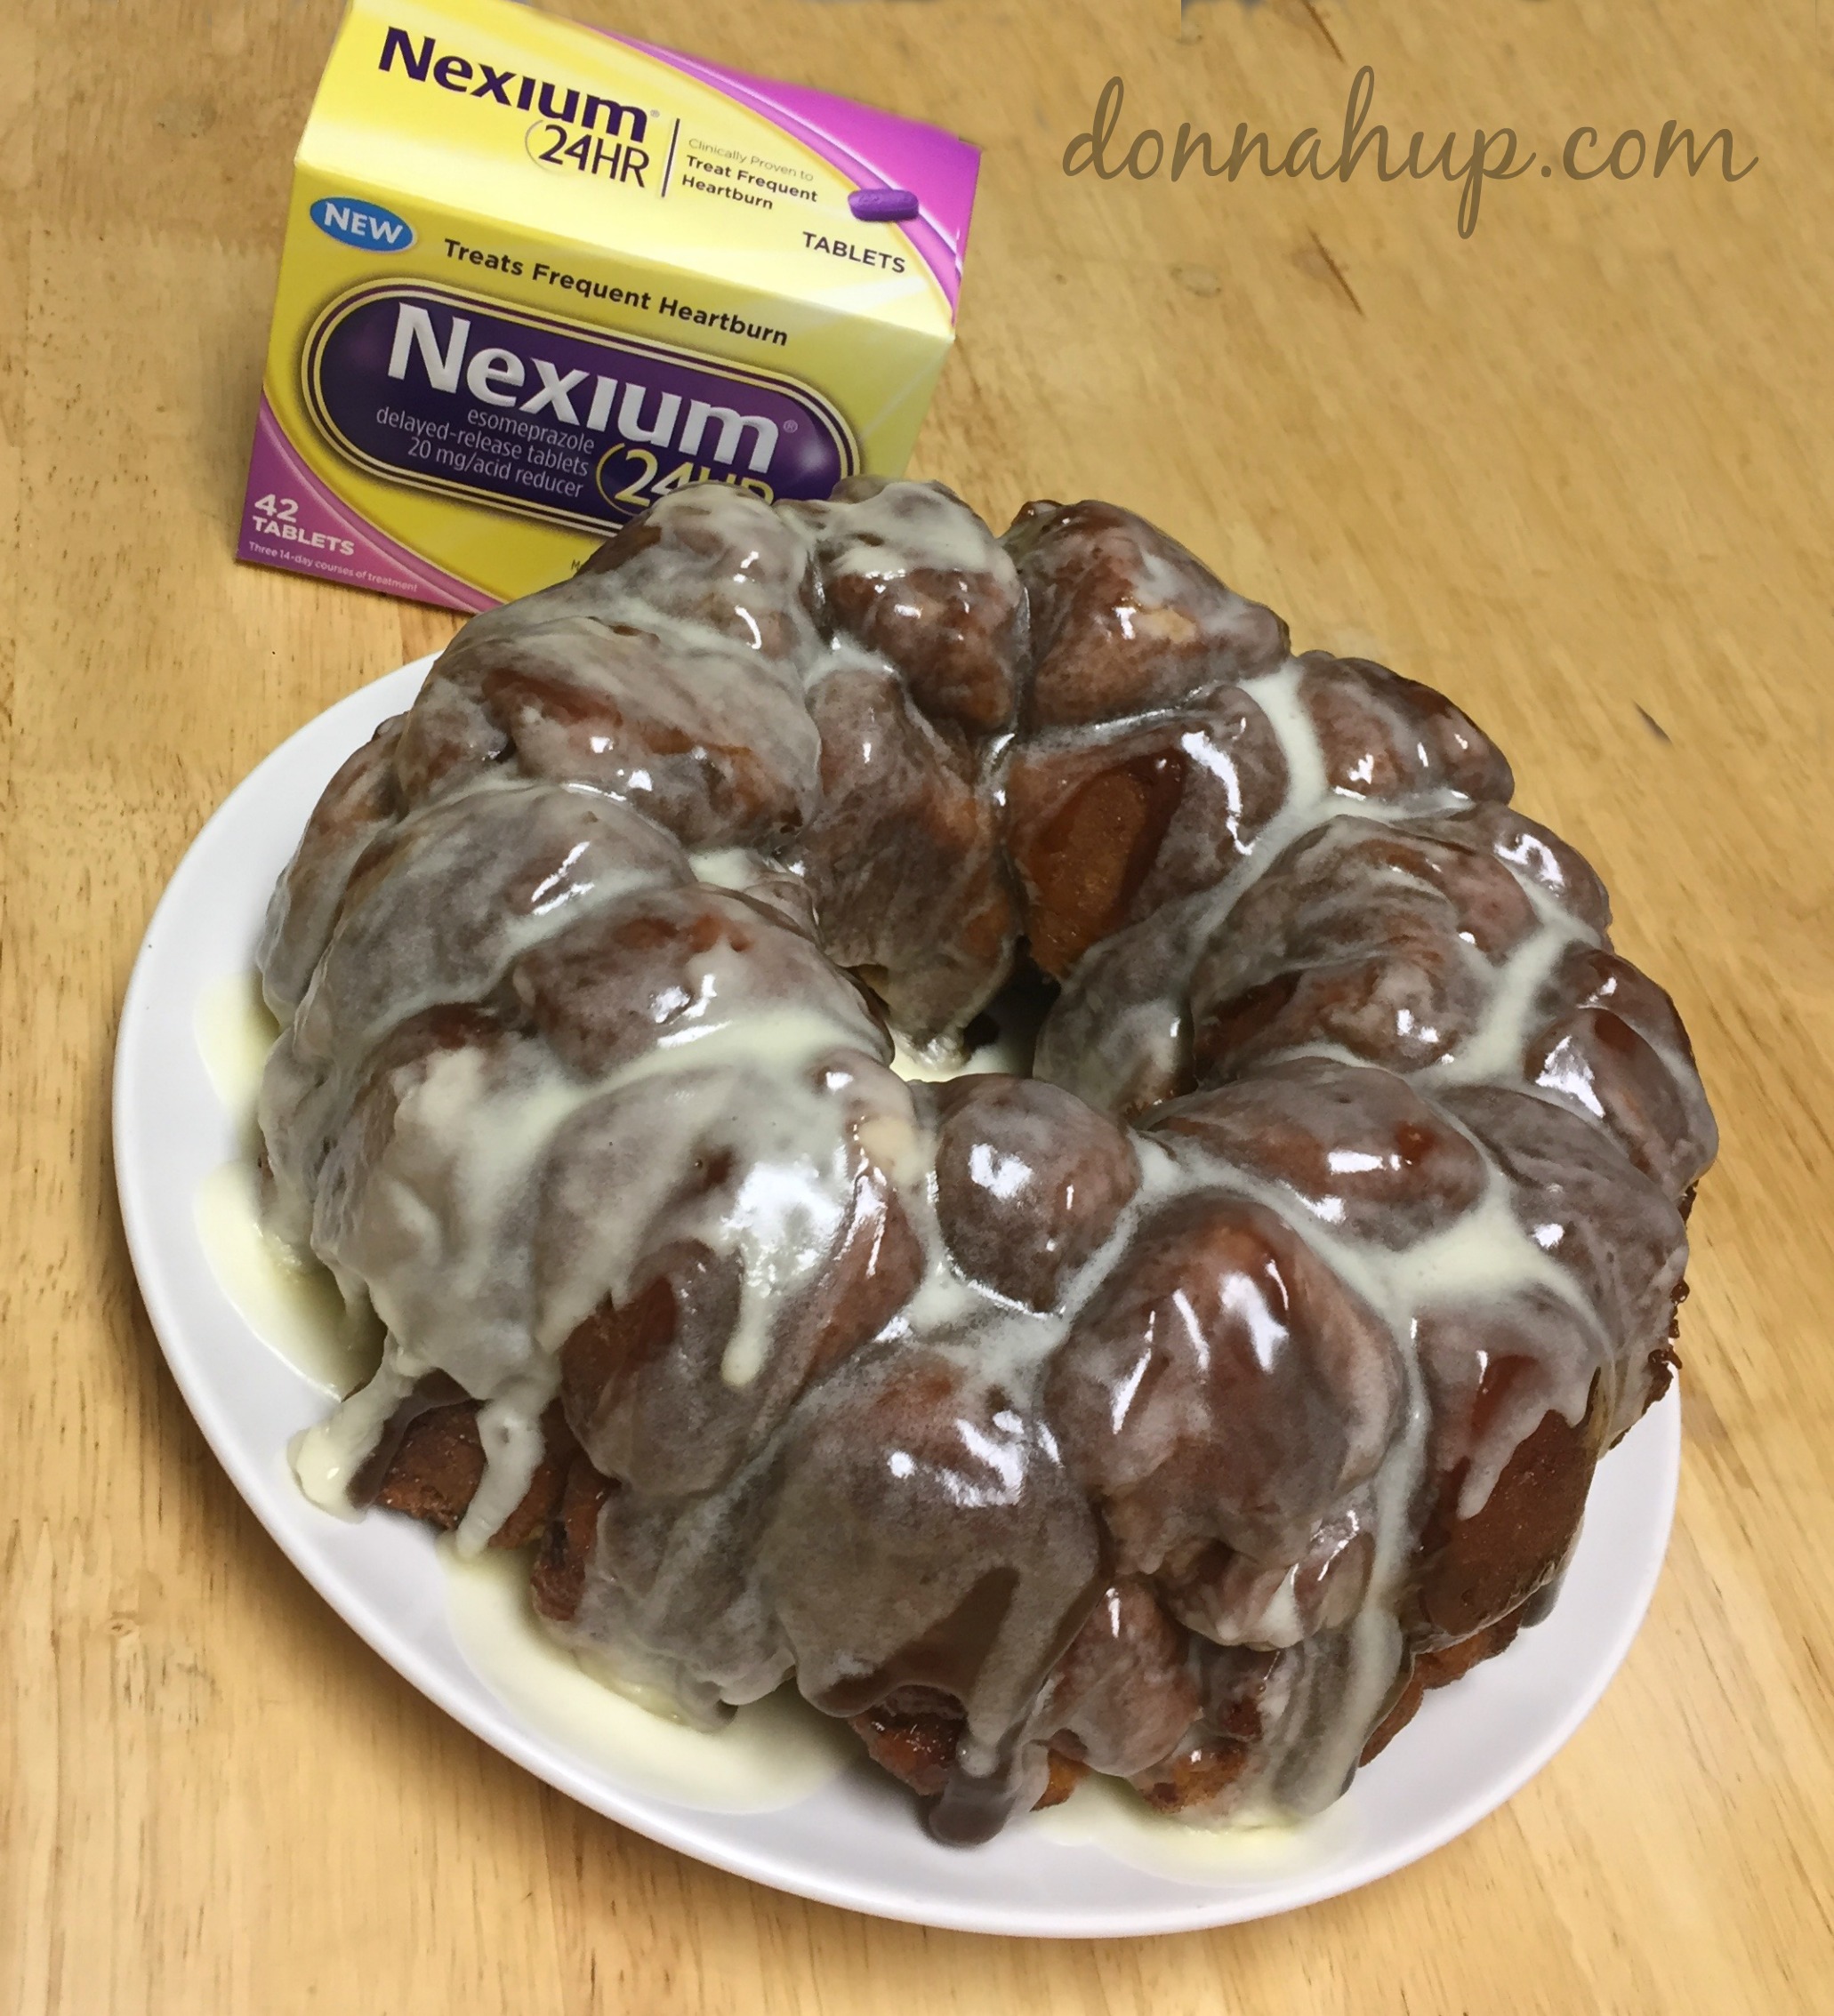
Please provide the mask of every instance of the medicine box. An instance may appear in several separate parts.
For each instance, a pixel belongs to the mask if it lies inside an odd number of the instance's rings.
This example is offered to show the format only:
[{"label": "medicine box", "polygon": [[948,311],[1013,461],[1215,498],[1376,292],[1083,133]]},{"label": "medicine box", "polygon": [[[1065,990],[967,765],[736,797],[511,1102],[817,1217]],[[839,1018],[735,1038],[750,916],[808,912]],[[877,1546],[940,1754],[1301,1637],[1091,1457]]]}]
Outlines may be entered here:
[{"label": "medicine box", "polygon": [[951,341],[979,156],[961,139],[814,91],[760,79],[495,0],[351,0],[299,149],[238,552],[241,558],[470,611],[566,577],[607,536],[662,494],[693,482],[725,482],[766,498],[824,496],[847,475],[902,470]]}]

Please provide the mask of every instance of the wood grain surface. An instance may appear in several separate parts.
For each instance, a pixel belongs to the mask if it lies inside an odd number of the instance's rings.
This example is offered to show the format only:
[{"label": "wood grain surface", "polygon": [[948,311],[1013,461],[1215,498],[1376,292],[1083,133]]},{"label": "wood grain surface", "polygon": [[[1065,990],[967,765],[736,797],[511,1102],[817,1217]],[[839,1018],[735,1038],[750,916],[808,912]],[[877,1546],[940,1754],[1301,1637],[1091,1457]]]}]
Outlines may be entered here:
[{"label": "wood grain surface", "polygon": [[[0,675],[5,697],[0,1048],[10,1203],[0,1225],[4,1344],[0,2009],[88,2012],[978,2012],[1798,2011],[1834,2007],[1834,1580],[1827,1531],[1833,1499],[1834,679],[1830,680],[1829,214],[1834,12],[1827,0],[581,0],[606,25],[950,124],[986,149],[960,334],[916,462],[999,518],[1029,495],[1108,495],[1146,510],[1291,620],[1297,641],[1374,655],[1453,693],[1511,752],[1524,803],[1587,849],[1614,890],[1622,945],[1677,995],[1725,1128],[1722,1161],[1703,1187],[1684,1339],[1686,1450],[1677,1531],[1650,1623],[1603,1705],[1558,1760],[1502,1811],[1420,1866],[1339,1902],[1235,1931],[1134,1942],[1027,1945],[870,1923],[704,1868],[570,1804],[449,1723],[358,1643],[287,1566],[218,1471],[165,1372],[134,1289],[114,1201],[107,1117],[113,1029],[138,940],[162,887],[206,815],[260,756],[341,694],[446,637],[440,614],[231,562],[293,149],[337,19],[332,0],[15,0],[0,10]],[[1110,75],[1126,84],[1117,139],[1189,121],[1227,149],[1236,126],[1334,138],[1360,66],[1397,134],[1516,131],[1538,164],[1488,188],[1468,238],[1444,179],[1065,176],[1060,161]],[[1558,164],[1573,129],[1656,136],[1666,120],[1733,133],[1737,167],[1577,179]]]}]

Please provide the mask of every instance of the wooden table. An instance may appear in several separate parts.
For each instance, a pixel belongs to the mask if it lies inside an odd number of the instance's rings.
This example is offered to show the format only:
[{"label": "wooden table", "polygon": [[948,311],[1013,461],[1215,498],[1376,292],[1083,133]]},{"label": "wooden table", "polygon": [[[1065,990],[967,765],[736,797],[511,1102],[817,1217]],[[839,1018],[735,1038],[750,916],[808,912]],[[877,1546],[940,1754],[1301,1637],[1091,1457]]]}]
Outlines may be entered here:
[{"label": "wooden table", "polygon": [[[446,617],[230,561],[293,148],[336,19],[334,4],[43,4],[0,13],[0,504],[6,725],[0,1030],[12,1198],[3,1223],[5,1759],[0,1764],[0,2007],[25,2012],[1781,2012],[1834,2001],[1834,1580],[1826,1534],[1834,1472],[1834,681],[1830,680],[1828,205],[1834,10],[1809,0],[1732,10],[1701,0],[595,0],[604,23],[954,125],[987,150],[960,337],[917,459],[998,518],[1029,495],[1106,494],[1147,508],[1313,643],[1371,654],[1450,688],[1513,754],[1525,804],[1586,847],[1613,886],[1625,947],[1676,992],[1725,1125],[1724,1160],[1703,1190],[1684,1341],[1687,1448],[1677,1532],[1651,1620],[1605,1703],[1554,1766],[1466,1839],[1365,1892],[1265,1924],[1154,1941],[1032,1947],[859,1920],[702,1867],[569,1804],[446,1721],[359,1643],[290,1570],[219,1473],[165,1371],[133,1287],[112,1195],[107,1104],[113,1026],[136,944],[158,892],[205,816],[262,753],[350,687],[443,640]],[[1064,176],[1059,163],[1111,74],[1126,84],[1111,167],[1141,128],[1267,129],[1276,163],[1300,128],[1323,128],[1327,165],[1361,65],[1374,68],[1373,119],[1428,140],[1514,126],[1539,163],[1487,189],[1469,237],[1444,179]],[[1569,176],[1558,157],[1574,127],[1582,172],[1633,127],[1653,147],[1665,120],[1733,133],[1735,169]]]}]

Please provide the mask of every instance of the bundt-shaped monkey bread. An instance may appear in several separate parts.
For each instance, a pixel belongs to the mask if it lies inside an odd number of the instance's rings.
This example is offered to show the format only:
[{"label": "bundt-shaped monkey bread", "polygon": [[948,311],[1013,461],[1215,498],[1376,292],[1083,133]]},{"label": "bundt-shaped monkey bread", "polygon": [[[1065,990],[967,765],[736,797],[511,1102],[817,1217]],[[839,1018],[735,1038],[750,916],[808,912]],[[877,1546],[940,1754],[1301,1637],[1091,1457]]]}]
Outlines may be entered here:
[{"label": "bundt-shaped monkey bread", "polygon": [[[273,898],[260,960],[282,1032],[261,1093],[269,1221],[373,1305],[387,1334],[380,1370],[299,1448],[304,1488],[339,1509],[379,1503],[455,1530],[459,1548],[532,1547],[534,1602],[557,1636],[707,1724],[789,1680],[927,1798],[940,1838],[976,1842],[1092,1770],[1129,1779],[1154,1807],[1201,1819],[1322,1808],[1436,1686],[1501,1648],[1545,1606],[1577,1532],[1595,1461],[1667,1385],[1693,1188],[1716,1149],[1713,1120],[1669,997],[1612,950],[1600,879],[1557,836],[1512,809],[1506,759],[1449,699],[1370,662],[1290,653],[1286,628],[1139,518],[1108,503],[1030,504],[1002,539],[939,485],[855,479],[824,503],[767,504],[720,486],[670,495],[561,584],[467,622],[419,693],[331,782]],[[1050,994],[1030,1076],[972,1073],[978,1017],[1009,982]],[[891,1030],[914,1049],[967,1067],[931,1083],[897,1073]]]}]

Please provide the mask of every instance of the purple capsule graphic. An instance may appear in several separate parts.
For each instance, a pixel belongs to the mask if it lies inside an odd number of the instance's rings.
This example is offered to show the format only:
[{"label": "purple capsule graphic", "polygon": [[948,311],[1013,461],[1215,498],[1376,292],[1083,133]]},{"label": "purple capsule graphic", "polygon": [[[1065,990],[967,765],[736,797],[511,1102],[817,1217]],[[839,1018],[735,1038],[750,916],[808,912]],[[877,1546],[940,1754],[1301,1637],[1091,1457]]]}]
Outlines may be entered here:
[{"label": "purple capsule graphic", "polygon": [[853,191],[848,198],[850,212],[858,221],[874,222],[898,222],[916,217],[921,206],[916,193],[903,189],[881,188]]}]

